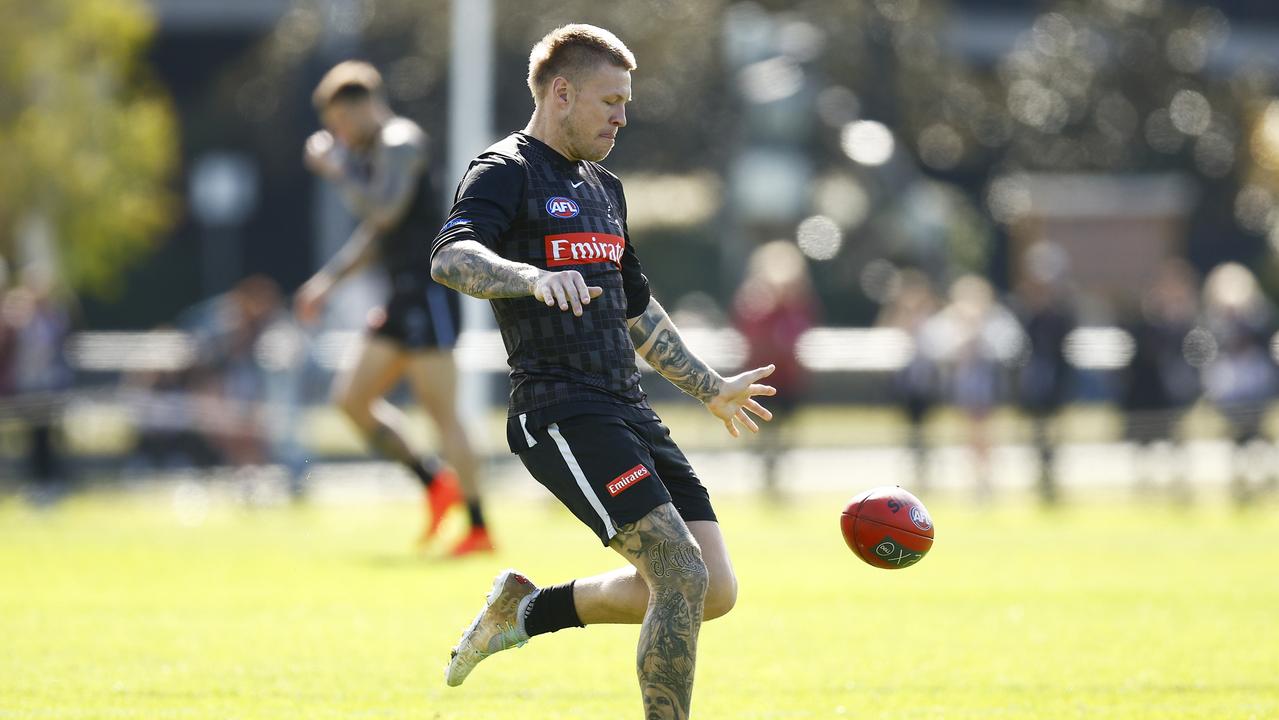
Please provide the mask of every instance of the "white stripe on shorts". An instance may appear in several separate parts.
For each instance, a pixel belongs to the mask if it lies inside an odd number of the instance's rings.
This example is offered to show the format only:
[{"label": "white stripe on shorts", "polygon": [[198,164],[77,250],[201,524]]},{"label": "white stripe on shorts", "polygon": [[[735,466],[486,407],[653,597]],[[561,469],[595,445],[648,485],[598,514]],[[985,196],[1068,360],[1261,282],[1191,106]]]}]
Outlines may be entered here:
[{"label": "white stripe on shorts", "polygon": [[559,431],[557,423],[551,423],[548,427],[548,434],[554,439],[569,469],[586,498],[603,522],[609,540],[616,535],[617,531],[598,497],[588,483],[580,466],[566,440]]},{"label": "white stripe on shorts", "polygon": [[530,434],[526,427],[527,415],[526,413],[521,413],[518,417],[520,425],[528,447],[530,449],[536,446],[537,442],[535,438]]}]

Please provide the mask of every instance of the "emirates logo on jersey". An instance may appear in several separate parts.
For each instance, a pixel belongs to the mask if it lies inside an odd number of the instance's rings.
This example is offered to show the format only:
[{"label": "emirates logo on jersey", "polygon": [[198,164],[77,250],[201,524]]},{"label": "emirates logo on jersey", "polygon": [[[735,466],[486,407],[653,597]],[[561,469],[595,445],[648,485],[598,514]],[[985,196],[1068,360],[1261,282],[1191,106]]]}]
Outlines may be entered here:
[{"label": "emirates logo on jersey", "polygon": [[545,236],[545,248],[548,267],[553,267],[604,262],[612,262],[620,265],[625,247],[625,239],[618,235],[584,232],[586,233],[569,233]]}]

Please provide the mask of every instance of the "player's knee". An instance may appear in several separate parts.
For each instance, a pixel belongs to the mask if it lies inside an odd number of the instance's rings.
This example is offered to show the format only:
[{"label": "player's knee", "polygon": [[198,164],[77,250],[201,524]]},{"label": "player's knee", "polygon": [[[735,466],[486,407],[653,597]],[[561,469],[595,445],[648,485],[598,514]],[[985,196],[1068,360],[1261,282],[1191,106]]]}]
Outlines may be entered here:
[{"label": "player's knee", "polygon": [[726,575],[712,576],[706,594],[704,608],[704,619],[709,620],[724,616],[733,609],[737,600],[738,588],[736,578],[730,573]]},{"label": "player's knee", "polygon": [[699,548],[695,542],[688,542],[667,540],[659,543],[649,551],[650,569],[649,576],[646,580],[652,590],[657,591],[664,589],[674,590],[691,603],[704,604],[710,585],[710,574]]}]

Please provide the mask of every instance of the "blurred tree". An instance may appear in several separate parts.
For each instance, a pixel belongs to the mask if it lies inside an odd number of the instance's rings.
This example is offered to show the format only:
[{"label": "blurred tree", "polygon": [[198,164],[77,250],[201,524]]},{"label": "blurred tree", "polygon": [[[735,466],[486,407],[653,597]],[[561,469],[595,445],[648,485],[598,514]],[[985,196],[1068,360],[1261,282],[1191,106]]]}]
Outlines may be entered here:
[{"label": "blurred tree", "polygon": [[148,250],[173,217],[173,196],[168,185],[176,154],[176,130],[168,100],[150,83],[140,59],[154,23],[142,0],[43,0],[39,2],[3,1],[0,6],[4,21],[0,26],[0,96],[0,256],[19,261],[27,251],[19,246],[23,228],[47,228],[63,279],[77,292],[109,296],[118,290],[123,271]]},{"label": "blurred tree", "polygon": [[[958,52],[954,29],[971,4],[960,0],[875,0],[863,4],[810,0],[793,7],[823,29],[839,29],[839,43],[830,42],[816,63],[831,85],[819,95],[818,112],[831,129],[818,142],[832,172],[843,172],[841,125],[862,116],[890,126],[907,156],[904,162],[853,174],[870,197],[871,213],[848,251],[872,258],[882,245],[902,244],[901,228],[877,221],[918,177],[903,164],[959,188],[999,223],[1013,222],[1024,208],[1022,180],[1027,173],[1174,174],[1186,178],[1199,194],[1191,213],[1187,253],[1204,267],[1228,258],[1258,262],[1265,251],[1264,234],[1279,248],[1279,186],[1267,167],[1279,153],[1267,151],[1279,125],[1273,63],[1243,66],[1226,46],[1231,36],[1231,19],[1213,4],[1172,0],[1046,0],[1007,11],[1010,19],[1026,18],[1026,27],[1007,37],[1008,48],[994,57]],[[1004,251],[984,245],[998,234],[972,233],[945,243],[956,265],[998,278]]]},{"label": "blurred tree", "polygon": [[[525,82],[529,49],[554,27],[573,22],[591,23],[614,30],[637,55],[640,69],[635,76],[632,116],[635,120],[609,162],[627,169],[688,169],[689,156],[712,161],[714,151],[727,148],[719,139],[731,121],[717,48],[725,0],[690,3],[662,0],[633,3],[601,3],[590,0],[495,0],[495,87],[497,92],[495,129],[500,135],[523,127],[533,107]],[[259,46],[226,74],[219,90],[219,103],[238,107],[244,116],[267,132],[257,133],[259,148],[266,156],[280,152],[272,131],[283,131],[298,120],[284,100],[306,94],[331,63],[353,56],[369,60],[382,70],[392,106],[439,138],[446,131],[450,3],[446,0],[367,0],[341,3],[330,0],[295,0],[275,28]],[[296,164],[298,151],[290,145],[281,157]]]},{"label": "blurred tree", "polygon": [[[971,5],[963,0],[730,0],[600,3],[593,0],[495,0],[496,132],[522,127],[531,108],[524,79],[528,48],[547,31],[565,22],[590,22],[613,29],[638,55],[630,126],[607,164],[620,174],[706,172],[726,178],[734,159],[759,140],[750,136],[753,121],[784,135],[814,165],[810,212],[833,218],[846,238],[832,258],[814,259],[816,283],[833,323],[868,323],[875,313],[857,287],[862,267],[880,258],[931,268],[940,280],[970,271],[1000,279],[1008,257],[998,225],[1013,220],[1004,192],[1026,173],[1177,173],[1200,187],[1188,248],[1198,262],[1246,256],[1264,247],[1266,232],[1279,244],[1279,185],[1265,163],[1278,167],[1279,108],[1272,109],[1273,71],[1233,76],[1240,68],[1221,62],[1231,23],[1220,9],[1187,0],[1045,0],[1008,8],[1011,18],[1027,20],[997,56],[966,55],[951,34]],[[281,141],[316,123],[305,94],[331,62],[354,54],[383,68],[393,106],[429,129],[441,150],[446,128],[450,0],[294,0],[273,33],[222,79],[216,106],[235,108],[246,120],[245,141],[268,166],[297,166],[298,143]],[[689,247],[711,250],[726,243],[726,211],[708,221],[645,235],[645,263],[683,265]],[[862,120],[876,121],[892,132],[888,161],[868,164],[849,155],[850,127]],[[655,272],[667,297],[701,290],[725,301],[731,287],[702,272],[689,279]],[[735,44],[728,29],[733,17],[766,18]],[[779,223],[751,234],[750,243],[794,235],[792,223]],[[900,222],[922,208],[939,211],[934,223]],[[778,122],[797,106],[803,126]],[[750,57],[733,57],[741,45]]]}]

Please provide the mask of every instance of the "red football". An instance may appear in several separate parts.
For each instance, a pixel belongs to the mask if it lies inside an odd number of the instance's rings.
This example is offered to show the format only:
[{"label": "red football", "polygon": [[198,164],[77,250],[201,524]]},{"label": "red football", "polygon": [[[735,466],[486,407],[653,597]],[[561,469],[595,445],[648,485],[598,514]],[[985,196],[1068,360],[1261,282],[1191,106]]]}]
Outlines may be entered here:
[{"label": "red football", "polygon": [[888,569],[899,569],[915,564],[928,552],[934,542],[934,528],[930,515],[920,500],[910,493],[896,486],[882,486],[863,492],[850,501],[841,516],[841,528],[846,543],[861,559],[872,566]]}]

